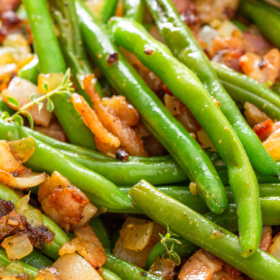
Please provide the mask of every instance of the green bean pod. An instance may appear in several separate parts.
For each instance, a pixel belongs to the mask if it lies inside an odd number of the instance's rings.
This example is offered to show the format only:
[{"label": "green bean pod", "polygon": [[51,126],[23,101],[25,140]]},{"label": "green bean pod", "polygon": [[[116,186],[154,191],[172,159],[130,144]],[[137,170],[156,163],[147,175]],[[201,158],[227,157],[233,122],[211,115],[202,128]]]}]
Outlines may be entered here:
[{"label": "green bean pod", "polygon": [[146,3],[163,37],[175,56],[195,73],[211,96],[217,99],[221,104],[221,110],[232,126],[240,140],[254,168],[263,173],[269,175],[273,175],[280,174],[273,159],[265,149],[257,136],[252,130],[245,120],[235,103],[228,94],[220,83],[217,76],[212,68],[210,63],[207,57],[196,41],[191,31],[181,19],[174,5],[171,0],[145,0]]},{"label": "green bean pod", "polygon": [[280,14],[279,10],[276,9],[268,4],[258,0],[241,0],[239,6],[239,11],[249,18],[254,21],[260,31],[278,48],[280,48],[280,39],[278,34],[280,27],[280,17],[279,19]]},{"label": "green bean pod", "polygon": [[37,84],[39,72],[39,61],[36,55],[31,61],[22,68],[20,70],[18,73],[18,76],[31,82],[34,84]]},{"label": "green bean pod", "polygon": [[106,24],[110,18],[114,16],[118,3],[118,0],[106,0],[102,1],[104,2],[102,7],[99,13],[99,18],[101,21],[102,22]]},{"label": "green bean pod", "polygon": [[95,233],[101,242],[103,247],[108,250],[112,250],[112,245],[108,234],[106,229],[105,228],[103,224],[99,218],[100,217],[96,217],[90,220],[89,225],[93,228]]},{"label": "green bean pod", "polygon": [[280,266],[280,261],[274,257],[259,249],[252,255],[248,258],[241,257],[241,248],[238,237],[225,229],[211,222],[191,209],[162,193],[143,180],[133,187],[129,193],[137,207],[138,207],[148,216],[155,221],[165,226],[169,226],[171,231],[211,253],[240,270],[250,277],[256,280],[278,279]]},{"label": "green bean pod", "polygon": [[[38,269],[20,260],[19,260],[14,263],[20,264],[23,269],[24,273],[29,275],[34,278],[37,277],[38,273]],[[1,266],[6,266],[12,263],[8,258],[6,253],[4,249],[2,248],[0,248],[0,262]]]},{"label": "green bean pod", "polygon": [[[77,86],[77,92],[83,96],[88,103],[92,106],[93,104],[90,98],[86,93],[84,89],[83,82],[85,75],[92,73],[91,65],[90,67],[82,42],[82,39],[78,22],[77,13],[76,15],[74,0],[47,0],[51,7],[50,11],[53,18],[59,31],[59,43],[67,65],[70,68],[74,78],[75,83]],[[102,97],[104,96],[103,92],[97,80],[95,80],[95,88]]]},{"label": "green bean pod", "polygon": [[[258,186],[255,174],[245,151],[238,137],[222,112],[216,105],[208,93],[192,71],[173,57],[169,50],[165,46],[154,39],[139,23],[120,18],[114,18],[110,23],[110,27],[113,35],[117,43],[137,55],[141,62],[161,78],[174,95],[178,97],[191,111],[195,117],[210,137],[227,167],[229,176],[229,181],[238,207],[239,223],[239,229],[242,252],[242,256],[245,258],[253,254],[258,247],[261,236],[261,215]],[[198,189],[200,193],[202,192],[198,183]]]},{"label": "green bean pod", "polygon": [[138,267],[133,264],[127,262],[115,256],[110,253],[106,253],[107,257],[107,261],[104,265],[104,267],[108,269],[117,275],[123,280],[159,280],[162,278],[157,277]]},{"label": "green bean pod", "polygon": [[53,262],[53,261],[40,252],[37,248],[33,248],[33,251],[27,256],[21,259],[23,262],[38,269],[44,268],[47,267],[52,266]]},{"label": "green bean pod", "polygon": [[103,280],[121,280],[121,277],[120,279],[117,275],[106,268],[102,268],[103,271],[101,276],[105,279]]},{"label": "green bean pod", "polygon": [[[227,207],[227,198],[223,186],[219,177],[210,160],[197,143],[189,134],[186,130],[167,110],[159,99],[148,87],[139,76],[130,64],[126,61],[117,48],[111,41],[105,30],[100,26],[94,16],[90,13],[82,2],[75,0],[77,12],[81,23],[83,37],[88,47],[90,53],[108,80],[117,91],[128,99],[141,115],[143,120],[152,134],[154,134],[170,153],[192,181],[196,182],[200,189],[201,193],[210,209],[218,213],[222,212]],[[113,64],[109,64],[107,60],[113,54],[118,54],[118,59]]]},{"label": "green bean pod", "polygon": [[[47,7],[46,0],[24,0],[23,2],[27,11],[34,41],[35,48],[39,59],[40,71],[45,74],[54,73],[65,73],[66,69],[65,62],[55,35],[52,23]],[[66,98],[60,95],[55,95],[51,98],[54,103],[54,112],[63,128],[70,142],[85,147],[95,149],[95,143],[94,136],[87,126],[84,123],[80,114],[75,109],[72,103],[67,101]]]},{"label": "green bean pod", "polygon": [[[127,208],[131,205],[131,201],[129,197],[118,189],[114,184],[98,174],[74,162],[55,149],[43,143],[36,139],[34,139],[35,152],[26,163],[27,166],[32,168],[32,169],[44,171],[50,174],[56,171],[64,176],[74,185],[86,193],[91,193],[91,196],[93,204],[99,204],[105,207]],[[25,129],[14,124],[10,124],[0,119],[0,139],[11,140],[11,139],[16,140],[29,136]]]},{"label": "green bean pod", "polygon": [[239,101],[243,106],[245,102],[249,102],[253,104],[258,107],[261,111],[265,112],[270,118],[280,120],[280,96],[276,94],[272,91],[266,87],[262,85],[256,81],[229,68],[225,66],[218,63],[212,63],[212,65],[221,82],[227,91],[235,101]]},{"label": "green bean pod", "polygon": [[139,22],[142,22],[145,8],[144,3],[142,0],[124,0],[123,3],[124,14],[126,18],[129,18]]}]

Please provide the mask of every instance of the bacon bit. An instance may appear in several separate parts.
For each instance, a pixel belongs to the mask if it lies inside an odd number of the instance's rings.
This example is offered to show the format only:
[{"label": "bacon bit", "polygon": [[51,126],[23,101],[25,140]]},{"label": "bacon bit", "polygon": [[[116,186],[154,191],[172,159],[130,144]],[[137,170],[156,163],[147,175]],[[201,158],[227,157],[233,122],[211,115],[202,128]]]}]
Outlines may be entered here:
[{"label": "bacon bit", "polygon": [[74,232],[76,237],[69,242],[63,245],[59,251],[59,255],[62,256],[65,254],[69,254],[77,252],[93,267],[97,269],[100,272],[102,272],[101,268],[105,263],[107,258],[106,255],[105,250],[102,245],[100,241],[96,235],[94,231],[89,225],[85,225],[85,226],[75,229],[74,228]]},{"label": "bacon bit", "polygon": [[[122,240],[121,235],[118,239],[114,247],[113,251],[114,255],[134,264],[142,268],[145,268],[148,256],[153,247],[159,242],[161,238],[160,239],[159,233],[160,233],[164,235],[166,234],[166,229],[160,225],[152,221],[153,225],[153,230],[148,244],[144,249],[139,252],[125,248],[122,242]],[[122,227],[122,228],[126,228],[127,226],[132,224],[137,225],[146,225],[144,224],[151,222],[146,220],[129,217],[128,217]]]},{"label": "bacon bit", "polygon": [[[51,244],[52,240],[53,240],[54,234],[44,226],[40,226],[35,228],[30,225],[27,221],[25,217],[18,214],[13,210],[8,214],[0,219],[0,240],[2,240],[6,237],[10,235],[14,235],[18,233],[22,232],[27,234],[30,241],[31,241],[32,245],[35,245],[44,250],[44,241],[45,241],[49,244]],[[0,201],[1,205],[3,201]]]},{"label": "bacon bit", "polygon": [[111,65],[118,61],[119,57],[119,54],[115,52],[115,53],[109,55],[107,59],[108,64]]},{"label": "bacon bit", "polygon": [[280,54],[279,50],[274,48],[265,55],[262,59],[259,55],[252,53],[248,53],[240,58],[240,65],[244,73],[248,76],[254,79],[263,85],[268,82],[271,87],[275,82],[279,74],[280,68]]},{"label": "bacon bit", "polygon": [[253,127],[254,132],[256,133],[262,142],[266,140],[272,132],[273,124],[274,124],[272,120],[270,119],[267,120],[258,124]]},{"label": "bacon bit", "polygon": [[262,112],[254,105],[248,102],[247,101],[244,105],[244,110],[245,108],[244,114],[246,118],[246,120],[251,127],[253,127],[258,124],[263,122],[269,119],[269,118],[266,114]]},{"label": "bacon bit", "polygon": [[19,0],[0,0],[0,13],[2,13],[6,11],[14,10],[15,9],[20,5],[21,1]]},{"label": "bacon bit", "polygon": [[272,244],[272,230],[271,226],[264,226],[262,230],[262,234],[260,243],[259,248],[267,252],[271,246]]},{"label": "bacon bit", "polygon": [[120,145],[120,140],[106,129],[100,121],[95,111],[90,108],[88,104],[83,97],[77,94],[72,94],[71,96],[71,100],[74,105],[76,110],[81,114],[85,123],[91,130],[95,135],[98,140],[108,146],[114,148],[118,148]]},{"label": "bacon bit", "polygon": [[153,51],[152,49],[145,49],[144,52],[145,54],[150,55],[154,52]]},{"label": "bacon bit", "polygon": [[173,262],[168,258],[166,259],[160,255],[159,255],[154,263],[153,263],[148,272],[162,279],[169,280],[173,280],[174,278],[175,273],[174,271],[175,267],[175,263]]},{"label": "bacon bit", "polygon": [[224,262],[213,255],[201,249],[195,253],[185,264],[181,269],[178,279],[183,280],[191,279],[210,280],[215,272],[221,271],[223,266]]},{"label": "bacon bit", "polygon": [[129,126],[135,126],[139,123],[140,119],[140,116],[136,109],[129,103],[126,100],[124,96],[114,96],[110,98],[102,98],[102,103],[103,105],[108,107],[112,110],[113,110],[116,115],[120,118],[122,122]]},{"label": "bacon bit", "polygon": [[9,214],[14,208],[14,204],[12,202],[8,201],[7,201],[0,199],[0,218],[1,218]]},{"label": "bacon bit", "polygon": [[253,53],[257,54],[262,56],[269,51],[272,47],[271,43],[268,41],[263,37],[259,35],[253,34],[248,32],[244,32],[243,35],[243,45],[246,52]]},{"label": "bacon bit", "polygon": [[[0,35],[0,43],[3,43],[3,41],[7,35],[14,33],[22,33],[22,21],[15,12],[10,10],[10,9],[5,9],[4,5],[5,5],[5,2],[2,6],[1,2],[4,1],[9,1],[7,0],[0,0],[0,18],[2,25],[1,24]],[[20,2],[20,0],[14,0],[14,2]]]},{"label": "bacon bit", "polygon": [[[122,146],[126,149],[129,154],[136,156],[149,156],[145,149],[144,150],[142,139],[138,138],[135,132],[131,127],[126,124],[122,122],[121,118],[116,115],[115,111],[108,107],[104,106],[102,100],[98,94],[95,90],[92,81],[92,76],[90,75],[84,79],[84,87],[86,92],[89,96],[94,105],[94,109],[98,115],[99,118],[103,125],[109,129],[113,134],[117,136]],[[99,138],[99,133],[94,135]]]},{"label": "bacon bit", "polygon": [[[80,223],[83,218],[83,212],[85,208],[90,202],[84,193],[70,183],[67,179],[57,172],[54,172],[44,183],[39,186],[38,195],[38,199],[42,206],[42,209],[45,214],[57,223],[60,227],[64,228],[68,232],[74,226]],[[97,208],[91,204],[95,210],[89,219],[97,212]],[[85,224],[88,221],[84,221]]]}]

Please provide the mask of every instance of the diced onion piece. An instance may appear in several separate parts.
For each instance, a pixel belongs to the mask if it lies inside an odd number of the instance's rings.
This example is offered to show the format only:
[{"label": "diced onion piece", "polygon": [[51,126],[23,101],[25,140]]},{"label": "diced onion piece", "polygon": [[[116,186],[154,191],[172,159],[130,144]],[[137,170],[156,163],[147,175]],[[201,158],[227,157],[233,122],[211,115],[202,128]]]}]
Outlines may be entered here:
[{"label": "diced onion piece", "polygon": [[60,275],[55,267],[48,267],[39,270],[38,277],[35,278],[35,280],[63,280],[60,277]]},{"label": "diced onion piece", "polygon": [[11,174],[7,172],[0,170],[0,182],[3,184],[8,186],[12,188],[21,189],[26,189],[32,187],[34,187],[44,182],[47,178],[47,177],[46,173],[35,173],[30,169],[26,169],[25,171],[21,172],[21,174],[17,177],[15,177]]},{"label": "diced onion piece", "polygon": [[8,265],[0,268],[0,277],[1,279],[12,280],[27,280],[29,279],[28,275],[24,274],[24,271],[21,265],[17,263],[12,263]]},{"label": "diced onion piece", "polygon": [[[31,102],[30,95],[34,94],[36,99],[43,95],[38,91],[38,87],[29,81],[19,77],[14,77],[11,81],[7,89],[3,90],[1,94],[3,101],[9,105],[13,110],[18,110],[17,106],[14,106],[8,103],[8,97],[12,97],[17,100],[21,109],[25,105]],[[25,110],[32,115],[33,119],[36,124],[44,126],[48,126],[50,122],[52,117],[52,113],[47,110],[47,100],[42,100],[43,106],[40,112],[37,104],[35,104]]]},{"label": "diced onion piece", "polygon": [[71,253],[73,254],[66,254],[60,257],[53,265],[58,271],[59,272],[62,279],[73,280],[103,280],[103,279],[98,273],[87,261],[77,254],[75,253]]},{"label": "diced onion piece", "polygon": [[272,240],[272,244],[268,251],[268,253],[279,259],[280,259],[280,235],[278,235]]},{"label": "diced onion piece", "polygon": [[197,132],[197,137],[199,141],[202,145],[203,148],[206,148],[210,150],[210,151],[214,151],[217,152],[217,150],[212,141],[208,135],[205,131],[206,130],[201,129],[201,130]]},{"label": "diced onion piece", "polygon": [[4,65],[12,63],[16,62],[15,61],[13,53],[13,49],[8,47],[0,47],[0,64],[1,66]]},{"label": "diced onion piece", "polygon": [[244,114],[249,125],[252,127],[256,125],[269,119],[269,118],[266,114],[262,112],[254,105],[248,102],[247,101],[244,105],[244,110],[245,108]]},{"label": "diced onion piece", "polygon": [[159,255],[154,263],[153,263],[148,272],[154,275],[163,279],[169,280],[173,280],[174,275],[175,263],[173,262],[168,258],[166,259]]},{"label": "diced onion piece", "polygon": [[76,225],[75,224],[75,228],[81,227],[91,220],[92,217],[97,213],[98,209],[98,208],[93,205],[92,203],[88,203],[84,208],[82,214],[83,217],[81,221]]},{"label": "diced onion piece", "polygon": [[240,37],[242,36],[242,32],[239,30],[237,26],[230,21],[228,20],[224,21],[223,22],[220,26],[217,31],[221,37]]},{"label": "diced onion piece", "polygon": [[25,162],[31,157],[35,150],[33,138],[29,137],[26,138],[8,142],[8,144],[11,149],[13,154],[23,163]]},{"label": "diced onion piece", "polygon": [[38,79],[38,89],[41,94],[46,94],[47,92],[44,87],[44,84],[47,84],[48,88],[48,92],[49,92],[57,88],[60,84],[61,83],[64,76],[64,74],[62,73],[52,73],[50,74],[39,74]]},{"label": "diced onion piece", "polygon": [[140,225],[130,224],[126,226],[126,227],[120,230],[120,239],[122,242],[124,247],[128,249],[133,250],[138,252],[143,250],[147,245],[149,242],[153,229],[153,223],[151,222],[147,222],[146,224]]},{"label": "diced onion piece", "polygon": [[12,261],[15,261],[20,259],[28,255],[33,251],[33,247],[26,233],[20,233],[13,236],[11,236],[5,239],[4,240],[1,244],[1,246],[5,249],[9,259]]},{"label": "diced onion piece", "polygon": [[217,37],[219,37],[219,33],[213,28],[208,25],[206,25],[202,27],[198,34],[198,37],[204,41],[207,45],[209,48],[212,44],[212,41]]},{"label": "diced onion piece", "polygon": [[16,172],[20,172],[25,169],[24,168],[21,162],[15,158],[7,142],[5,141],[0,141],[0,155],[1,153],[0,162],[0,170],[11,173]]}]

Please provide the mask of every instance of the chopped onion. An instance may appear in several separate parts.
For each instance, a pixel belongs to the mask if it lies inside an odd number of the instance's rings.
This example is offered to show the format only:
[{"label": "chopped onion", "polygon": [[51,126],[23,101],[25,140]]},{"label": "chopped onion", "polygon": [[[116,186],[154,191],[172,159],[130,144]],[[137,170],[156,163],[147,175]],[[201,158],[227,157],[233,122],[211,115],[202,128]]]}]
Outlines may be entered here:
[{"label": "chopped onion", "polygon": [[48,88],[48,92],[49,92],[55,89],[59,86],[63,79],[64,75],[63,73],[52,73],[50,74],[39,74],[38,79],[38,89],[41,94],[46,94],[47,92],[45,88],[44,89],[44,84],[47,84]]},{"label": "chopped onion", "polygon": [[268,253],[279,259],[280,259],[280,235],[278,235],[272,240],[272,244],[268,251]]},{"label": "chopped onion", "polygon": [[202,27],[198,34],[199,39],[201,39],[206,43],[208,47],[211,47],[213,39],[216,39],[214,38],[219,37],[219,33],[213,28],[208,25],[206,25]]},{"label": "chopped onion", "polygon": [[124,247],[128,249],[133,250],[138,252],[143,250],[148,244],[153,230],[153,223],[147,221],[147,223],[140,225],[130,224],[120,230],[120,239],[122,242]]},{"label": "chopped onion", "polygon": [[210,151],[214,151],[217,152],[217,150],[212,141],[208,135],[205,131],[206,130],[201,129],[201,130],[197,132],[197,137],[199,141],[202,145],[203,148],[206,148],[210,150]]},{"label": "chopped onion", "polygon": [[1,244],[1,246],[5,249],[9,259],[12,261],[15,261],[20,259],[28,255],[33,251],[33,247],[26,233],[20,233],[15,235],[4,239],[4,240]]},{"label": "chopped onion", "polygon": [[162,279],[171,280],[173,280],[174,275],[175,263],[173,262],[168,258],[166,259],[159,255],[154,263],[153,263],[148,272]]},{"label": "chopped onion", "polygon": [[66,254],[60,257],[53,265],[58,271],[59,272],[62,279],[73,280],[103,280],[103,279],[93,267],[84,259],[79,255],[75,253],[71,253],[73,254]]},{"label": "chopped onion", "polygon": [[33,138],[29,137],[26,138],[8,142],[8,144],[14,156],[15,156],[23,163],[25,162],[31,157],[35,150]]},{"label": "chopped onion", "polygon": [[242,35],[242,33],[237,26],[230,21],[229,20],[225,20],[219,27],[217,31],[221,37],[241,37]]},{"label": "chopped onion", "polygon": [[15,212],[20,215],[25,217],[27,220],[27,222],[31,224],[31,226],[35,228],[36,227],[43,225],[43,217],[41,211],[37,210],[39,209],[34,209],[30,208],[28,203],[30,198],[29,194],[23,197],[22,197],[18,203],[15,208]]},{"label": "chopped onion", "polygon": [[34,187],[44,182],[47,178],[47,177],[46,173],[35,173],[30,169],[25,169],[21,174],[16,177],[14,175],[4,171],[0,170],[0,182],[3,184],[8,186],[12,188],[21,189],[26,189],[32,187]]},{"label": "chopped onion", "polygon": [[92,217],[96,214],[98,210],[97,207],[95,207],[92,203],[88,203],[84,208],[82,214],[83,217],[81,221],[76,225],[75,224],[76,229],[77,227],[81,227],[87,223],[88,222],[89,222]]},{"label": "chopped onion", "polygon": [[[0,278],[6,279],[10,279],[8,277],[23,275],[24,273],[24,271],[21,265],[17,263],[12,263],[4,267],[1,267],[0,270]],[[22,279],[20,278],[14,278],[17,279]]]}]

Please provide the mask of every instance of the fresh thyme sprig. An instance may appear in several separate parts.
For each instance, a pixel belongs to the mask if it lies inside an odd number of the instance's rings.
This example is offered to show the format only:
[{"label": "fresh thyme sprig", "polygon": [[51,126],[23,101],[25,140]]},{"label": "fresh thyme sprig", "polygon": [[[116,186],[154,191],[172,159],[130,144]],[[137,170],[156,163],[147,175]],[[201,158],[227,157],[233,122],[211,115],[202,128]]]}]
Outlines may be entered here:
[{"label": "fresh thyme sprig", "polygon": [[174,250],[175,244],[177,244],[181,245],[182,243],[178,240],[172,237],[177,237],[179,236],[173,233],[169,230],[169,226],[167,226],[167,232],[165,236],[159,233],[160,237],[161,237],[161,241],[160,241],[164,246],[168,255],[170,260],[174,262],[176,266],[179,266],[181,263],[181,259],[179,255]]},{"label": "fresh thyme sprig", "polygon": [[7,111],[2,113],[1,118],[9,122],[14,121],[18,126],[23,126],[23,119],[21,115],[22,114],[26,115],[30,124],[30,127],[33,128],[34,126],[34,122],[32,117],[30,113],[25,110],[37,103],[39,112],[43,109],[43,100],[47,99],[47,110],[51,112],[54,110],[54,105],[51,99],[52,95],[59,94],[63,96],[68,99],[70,99],[70,95],[73,91],[71,78],[71,73],[70,69],[68,69],[63,77],[62,82],[58,86],[58,87],[53,90],[49,92],[49,87],[47,83],[44,83],[43,86],[47,93],[38,98],[36,98],[35,94],[31,94],[30,97],[31,102],[27,104],[20,108],[19,103],[14,97],[8,96],[8,104],[13,105],[11,106],[15,106],[20,109],[11,116]]}]

